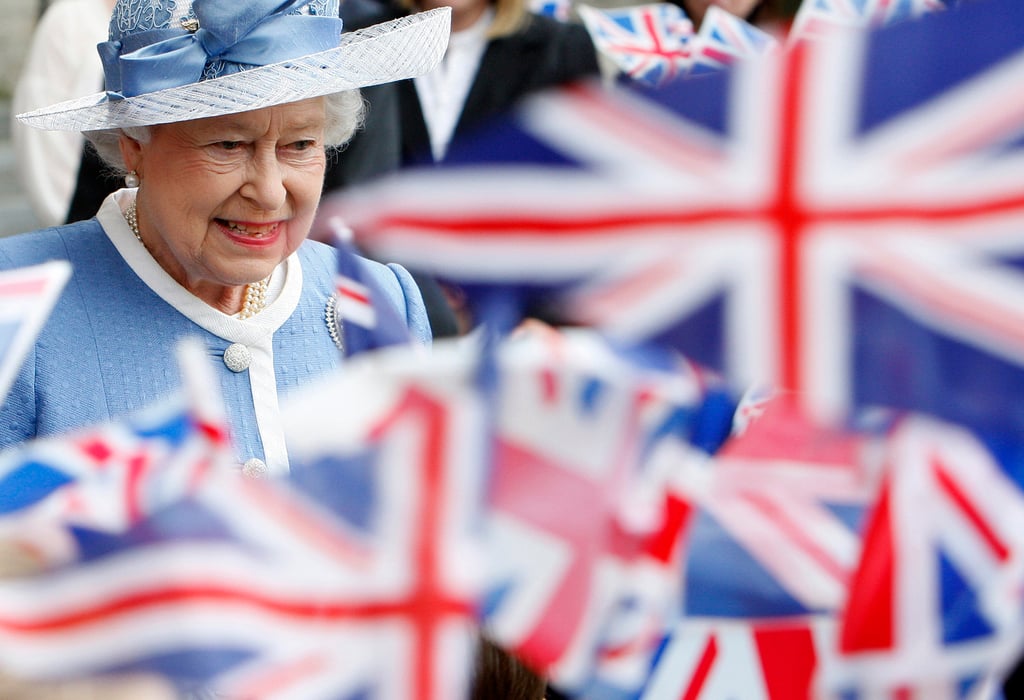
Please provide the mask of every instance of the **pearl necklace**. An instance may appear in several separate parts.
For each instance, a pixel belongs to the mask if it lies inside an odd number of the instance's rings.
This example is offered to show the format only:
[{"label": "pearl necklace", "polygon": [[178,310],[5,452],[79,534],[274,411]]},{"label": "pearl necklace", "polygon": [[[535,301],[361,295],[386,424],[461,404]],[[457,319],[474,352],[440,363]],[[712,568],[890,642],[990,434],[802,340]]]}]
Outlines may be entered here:
[{"label": "pearl necklace", "polygon": [[[269,276],[259,281],[246,285],[242,308],[238,315],[239,319],[248,319],[260,313],[267,306],[267,296],[270,280]],[[125,213],[126,220],[135,237],[148,252],[149,250],[141,238],[138,224],[136,203],[132,201]]]}]

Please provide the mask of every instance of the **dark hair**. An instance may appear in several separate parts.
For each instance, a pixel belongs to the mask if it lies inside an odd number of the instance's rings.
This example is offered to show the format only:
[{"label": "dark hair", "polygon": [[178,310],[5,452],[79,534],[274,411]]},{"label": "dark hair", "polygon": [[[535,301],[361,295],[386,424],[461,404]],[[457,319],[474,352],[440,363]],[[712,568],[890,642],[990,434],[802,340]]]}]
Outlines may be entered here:
[{"label": "dark hair", "polygon": [[470,695],[471,700],[540,700],[544,697],[546,684],[543,678],[533,672],[519,660],[489,640],[482,637],[477,651],[476,664]]}]

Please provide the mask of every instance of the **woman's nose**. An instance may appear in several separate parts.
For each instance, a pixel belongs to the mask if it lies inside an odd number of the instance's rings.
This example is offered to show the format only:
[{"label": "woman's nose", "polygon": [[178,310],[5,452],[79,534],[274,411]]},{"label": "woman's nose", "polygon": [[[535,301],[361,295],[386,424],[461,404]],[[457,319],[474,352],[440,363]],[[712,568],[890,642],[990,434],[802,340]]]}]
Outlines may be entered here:
[{"label": "woman's nose", "polygon": [[274,211],[280,209],[284,204],[286,197],[286,190],[284,182],[284,172],[277,158],[276,150],[268,148],[268,151],[255,151],[247,169],[246,180],[241,189],[241,194],[265,211]]}]

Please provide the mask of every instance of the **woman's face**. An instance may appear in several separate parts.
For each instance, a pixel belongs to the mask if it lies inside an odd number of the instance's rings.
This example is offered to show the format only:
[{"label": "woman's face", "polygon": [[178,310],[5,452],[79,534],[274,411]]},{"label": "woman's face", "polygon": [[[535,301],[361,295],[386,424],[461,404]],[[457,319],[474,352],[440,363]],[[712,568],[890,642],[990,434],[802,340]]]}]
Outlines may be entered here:
[{"label": "woman's face", "polygon": [[320,198],[326,161],[324,147],[325,110],[323,97],[237,114],[151,127],[149,143],[140,143],[126,137],[121,142],[126,164],[139,175],[138,214],[140,233],[151,254],[175,280],[209,304],[234,314],[244,285],[266,278],[276,265],[297,249],[310,230]]}]

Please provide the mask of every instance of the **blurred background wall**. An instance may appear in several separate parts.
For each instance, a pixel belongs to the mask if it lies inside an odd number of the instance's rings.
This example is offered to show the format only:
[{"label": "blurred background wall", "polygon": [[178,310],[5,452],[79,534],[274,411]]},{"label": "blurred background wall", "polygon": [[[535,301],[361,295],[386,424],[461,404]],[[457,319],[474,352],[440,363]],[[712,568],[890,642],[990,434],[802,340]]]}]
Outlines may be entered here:
[{"label": "blurred background wall", "polygon": [[10,143],[10,100],[34,26],[42,10],[46,4],[46,0],[0,0],[0,16],[3,20],[0,24],[0,236],[33,229],[36,225],[35,218],[21,191],[14,174],[13,154]]}]

